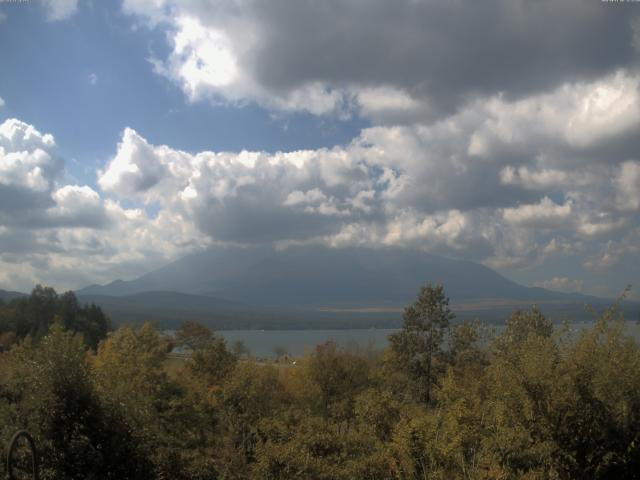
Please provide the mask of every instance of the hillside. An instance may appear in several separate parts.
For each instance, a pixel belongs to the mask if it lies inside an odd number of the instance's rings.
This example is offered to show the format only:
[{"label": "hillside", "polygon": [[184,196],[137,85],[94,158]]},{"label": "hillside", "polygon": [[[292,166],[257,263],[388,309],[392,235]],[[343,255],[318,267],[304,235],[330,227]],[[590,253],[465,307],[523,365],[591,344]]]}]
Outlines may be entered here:
[{"label": "hillside", "polygon": [[[480,264],[398,249],[376,250],[354,248],[341,250],[317,247],[304,247],[275,252],[261,249],[217,248],[183,258],[131,281],[118,280],[103,286],[94,285],[77,291],[81,301],[98,303],[117,322],[139,322],[154,319],[171,328],[185,319],[201,321],[219,329],[266,328],[329,328],[394,327],[399,325],[403,306],[412,302],[419,287],[427,282],[444,284],[458,318],[465,319],[478,317],[489,322],[501,322],[516,308],[528,308],[535,303],[555,319],[585,320],[591,317],[584,311],[586,303],[602,310],[611,300],[575,294],[566,294],[522,286]],[[627,302],[624,306],[631,318],[636,318],[637,304]]]},{"label": "hillside", "polygon": [[528,288],[507,279],[485,266],[471,262],[400,249],[375,250],[362,248],[334,249],[319,247],[300,247],[278,251],[256,248],[218,248],[185,257],[131,281],[116,281],[104,286],[95,285],[79,290],[78,295],[94,294],[120,296],[152,291],[169,291],[208,296],[254,305],[356,308],[402,306],[412,300],[420,286],[428,282],[445,284],[448,294],[454,303],[495,299],[534,301],[575,300],[580,296],[567,295],[538,288]]},{"label": "hillside", "polygon": [[22,297],[27,295],[24,293],[13,291],[9,291],[1,289],[0,290],[0,301],[7,303],[8,302],[16,298]]}]

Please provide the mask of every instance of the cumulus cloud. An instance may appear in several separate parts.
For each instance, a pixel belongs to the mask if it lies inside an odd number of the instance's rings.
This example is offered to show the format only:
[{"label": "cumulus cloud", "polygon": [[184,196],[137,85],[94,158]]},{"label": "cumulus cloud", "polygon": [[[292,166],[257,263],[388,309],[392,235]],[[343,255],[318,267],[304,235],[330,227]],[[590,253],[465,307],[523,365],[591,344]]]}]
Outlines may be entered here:
[{"label": "cumulus cloud", "polygon": [[61,162],[54,154],[55,144],[53,137],[47,134],[42,134],[32,126],[15,119],[9,119],[0,124],[0,216],[2,223],[23,220],[32,211],[46,207],[52,204],[50,194],[54,184],[54,180],[60,175],[62,168]]},{"label": "cumulus cloud", "polygon": [[116,155],[110,163],[106,171],[99,176],[99,183],[102,189],[115,192],[124,195],[130,195],[146,191],[158,183],[164,176],[164,167],[158,159],[152,147],[132,129],[126,128]]},{"label": "cumulus cloud", "polygon": [[[598,246],[584,242],[603,242],[638,219],[622,198],[636,198],[620,192],[634,192],[634,164],[626,160],[627,151],[638,145],[637,131],[640,121],[636,114],[638,77],[628,72],[615,72],[595,81],[565,84],[549,92],[511,101],[501,95],[473,102],[439,122],[365,128],[348,146],[289,152],[202,152],[194,154],[150,144],[134,130],[126,129],[113,160],[101,171],[97,182],[105,192],[157,205],[194,224],[200,233],[215,241],[249,244],[275,244],[279,246],[313,242],[334,246],[357,245],[379,246],[401,245],[469,258],[502,268],[539,262],[570,244],[595,252]],[[588,142],[573,135],[569,124],[577,117],[586,129],[592,116],[594,133],[601,109],[611,107],[623,120],[614,115],[610,128],[592,135]],[[591,108],[589,100],[603,91],[616,93],[604,97],[599,108]],[[625,108],[612,108],[622,95],[632,100]],[[387,104],[409,105],[402,96],[391,97]]]},{"label": "cumulus cloud", "polygon": [[119,202],[104,198],[101,193],[86,185],[64,184],[64,162],[56,155],[56,144],[52,135],[41,132],[31,125],[16,119],[9,119],[0,124],[0,284],[14,288],[28,289],[38,282],[45,282],[66,288],[79,286],[96,281],[110,281],[117,275],[130,276],[154,265],[159,266],[178,252],[184,253],[206,244],[207,240],[182,218],[166,211],[152,217],[141,209],[122,207]]},{"label": "cumulus cloud", "polygon": [[[125,129],[112,157],[99,169],[96,188],[66,184],[53,137],[14,119],[0,125],[0,245],[25,256],[26,261],[7,269],[27,279],[45,265],[64,276],[82,270],[83,258],[96,259],[85,279],[107,280],[149,270],[158,263],[213,243],[286,247],[314,242],[336,248],[358,245],[380,248],[397,245],[481,261],[509,273],[556,265],[557,258],[572,258],[574,273],[541,272],[537,281],[572,284],[579,268],[603,270],[638,264],[639,225],[640,74],[638,68],[638,11],[630,4],[611,6],[578,0],[537,2],[496,0],[475,4],[371,0],[317,2],[240,0],[181,2],[174,0],[123,0],[122,7],[137,25],[165,33],[168,47],[150,53],[150,67],[180,88],[188,101],[241,106],[254,102],[274,113],[301,111],[315,115],[360,116],[371,123],[346,145],[288,152],[187,152],[147,141],[144,130]],[[59,7],[58,19],[73,14],[78,2],[45,2]],[[15,257],[4,254],[2,268]],[[583,290],[591,288],[585,276]]]},{"label": "cumulus cloud", "polygon": [[[170,50],[166,57],[154,58],[155,70],[176,82],[193,102],[202,98],[232,102],[255,101],[269,108],[308,111],[315,114],[342,113],[352,109],[378,121],[403,121],[403,114],[431,118],[438,112],[452,112],[472,99],[502,94],[509,99],[525,97],[569,83],[597,78],[636,62],[637,12],[629,4],[612,9],[597,3],[587,5],[577,0],[562,3],[494,0],[477,4],[419,2],[406,0],[390,3],[380,0],[346,0],[329,4],[278,0],[266,3],[257,0],[184,2],[173,0],[124,0],[122,9],[149,27],[166,29]],[[592,107],[597,108],[598,99],[591,99]]]},{"label": "cumulus cloud", "polygon": [[[477,113],[487,107],[476,105],[432,126],[374,127],[365,130],[346,147],[289,152],[203,152],[191,154],[163,146],[153,146],[132,129],[126,129],[116,155],[98,177],[103,190],[160,206],[194,224],[200,233],[214,241],[247,244],[269,244],[281,247],[304,243],[321,243],[332,246],[363,245],[374,247],[400,245],[479,260],[496,267],[526,265],[569,250],[584,251],[584,242],[591,238],[601,242],[634,220],[633,214],[622,212],[609,200],[616,187],[607,180],[625,163],[612,157],[611,166],[584,159],[584,173],[572,174],[572,150],[566,143],[561,151],[554,146],[562,142],[562,132],[541,145],[527,140],[517,147],[528,157],[536,158],[540,167],[512,166],[513,157],[501,155],[502,143],[482,162],[467,151],[470,141],[485,128],[486,117]],[[555,201],[543,193],[548,190],[563,192],[564,201]]]},{"label": "cumulus cloud", "polygon": [[98,193],[88,186],[70,185],[66,185],[53,192],[52,196],[55,206],[46,212],[48,221],[53,225],[58,226],[73,227],[78,226],[83,227],[100,228],[105,226],[109,221],[105,207]]},{"label": "cumulus cloud", "polygon": [[[586,268],[610,268],[633,253],[634,238],[623,233],[638,221],[637,209],[626,202],[635,188],[636,163],[612,154],[607,165],[586,156],[583,176],[571,176],[571,148],[555,149],[559,139],[539,144],[525,140],[518,147],[525,156],[537,159],[534,165],[514,163],[514,157],[501,154],[503,143],[481,160],[467,150],[471,140],[486,124],[477,104],[435,124],[368,128],[346,146],[287,152],[184,152],[165,145],[154,145],[133,129],[126,128],[112,158],[98,174],[99,192],[88,186],[63,184],[61,160],[57,158],[54,138],[15,118],[0,124],[0,193],[15,203],[2,202],[0,243],[3,247],[0,263],[16,275],[34,279],[43,268],[80,285],[143,272],[170,259],[215,243],[271,246],[279,249],[302,244],[321,244],[336,248],[351,246],[383,247],[399,246],[476,260],[497,268],[509,270],[544,263],[560,255],[582,256]],[[545,193],[549,189],[562,192],[562,201]],[[24,193],[21,202],[16,201],[17,191]],[[25,262],[9,265],[18,257]]]},{"label": "cumulus cloud", "polygon": [[572,206],[570,201],[560,206],[547,197],[545,197],[538,203],[503,209],[503,217],[506,221],[516,225],[531,227],[541,227],[545,228],[562,226],[572,216]]}]

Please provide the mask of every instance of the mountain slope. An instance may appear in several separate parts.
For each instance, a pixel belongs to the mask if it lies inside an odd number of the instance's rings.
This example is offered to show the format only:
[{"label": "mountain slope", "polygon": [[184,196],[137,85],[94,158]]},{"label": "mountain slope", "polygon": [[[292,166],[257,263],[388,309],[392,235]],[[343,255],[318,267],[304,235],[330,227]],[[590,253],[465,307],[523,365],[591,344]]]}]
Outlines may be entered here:
[{"label": "mountain slope", "polygon": [[27,294],[19,292],[0,289],[0,300],[6,303],[16,298],[20,298],[26,296],[27,296]]},{"label": "mountain slope", "polygon": [[279,251],[257,248],[245,249],[235,247],[213,249],[186,257],[131,281],[116,281],[104,286],[91,286],[78,291],[79,295],[95,294],[116,296],[129,295],[151,291],[168,291],[211,296],[254,305],[358,308],[373,307],[402,306],[413,300],[420,286],[428,282],[443,284],[453,303],[460,303],[491,299],[504,299],[530,302],[539,301],[576,300],[575,296],[522,286],[503,277],[489,268],[469,261],[457,260],[401,249],[376,250],[361,248],[333,249],[321,247],[299,247]]}]

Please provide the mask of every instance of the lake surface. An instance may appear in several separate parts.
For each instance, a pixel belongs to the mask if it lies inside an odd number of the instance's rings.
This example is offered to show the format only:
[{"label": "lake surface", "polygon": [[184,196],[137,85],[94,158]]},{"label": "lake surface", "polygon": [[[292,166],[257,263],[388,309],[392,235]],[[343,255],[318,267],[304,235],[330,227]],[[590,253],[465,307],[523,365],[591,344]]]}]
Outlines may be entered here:
[{"label": "lake surface", "polygon": [[349,329],[347,330],[223,330],[215,332],[224,337],[230,347],[238,340],[242,341],[249,350],[252,356],[261,357],[274,357],[274,348],[282,348],[292,356],[301,356],[306,350],[315,348],[315,346],[333,340],[338,346],[356,349],[372,348],[376,350],[382,350],[388,345],[388,335],[398,330],[395,329]]},{"label": "lake surface", "polygon": [[[251,355],[257,357],[275,357],[274,348],[282,348],[291,356],[299,356],[318,345],[333,340],[337,345],[351,349],[365,350],[369,348],[376,350],[383,350],[388,344],[388,335],[398,330],[396,329],[346,329],[344,330],[222,330],[215,332],[224,337],[230,347],[238,340],[242,341],[249,350]],[[640,325],[636,322],[626,322],[626,331],[640,341]],[[590,328],[595,324],[592,322],[571,323],[571,328],[576,334],[585,329]],[[492,332],[498,336],[504,329],[504,325],[484,325],[485,334],[491,335]],[[556,329],[562,326],[556,325]]]}]

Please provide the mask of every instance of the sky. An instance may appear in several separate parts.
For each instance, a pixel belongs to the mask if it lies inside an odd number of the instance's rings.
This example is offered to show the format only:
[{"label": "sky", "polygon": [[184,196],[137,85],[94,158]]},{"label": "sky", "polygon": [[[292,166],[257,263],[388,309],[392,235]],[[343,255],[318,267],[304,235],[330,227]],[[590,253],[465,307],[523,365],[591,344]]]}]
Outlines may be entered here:
[{"label": "sky", "polygon": [[419,0],[269,0],[0,0],[0,288],[27,291],[40,282],[62,290],[136,277],[183,256],[216,245],[259,246],[280,249],[312,244],[330,247],[404,248],[479,262],[524,285],[612,297],[632,283],[632,298],[640,296],[640,1],[528,0],[447,1]]}]

